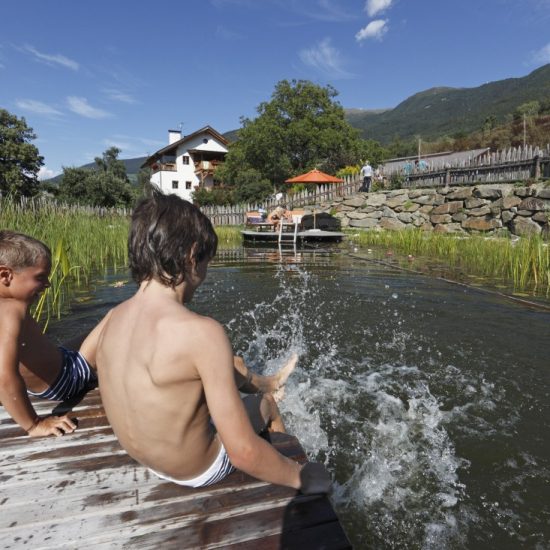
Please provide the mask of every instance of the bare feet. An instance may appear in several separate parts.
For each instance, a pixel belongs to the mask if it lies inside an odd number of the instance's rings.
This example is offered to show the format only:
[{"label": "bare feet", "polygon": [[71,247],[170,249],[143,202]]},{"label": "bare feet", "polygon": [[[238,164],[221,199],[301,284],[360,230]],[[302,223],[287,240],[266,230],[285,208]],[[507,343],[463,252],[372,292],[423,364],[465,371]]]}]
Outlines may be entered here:
[{"label": "bare feet", "polygon": [[298,355],[294,352],[288,361],[278,372],[275,376],[277,381],[277,386],[276,391],[280,390],[284,385],[292,372],[293,372],[297,363]]},{"label": "bare feet", "polygon": [[271,393],[276,403],[277,403],[281,402],[284,397],[285,392],[285,388],[286,387],[282,386],[276,390]]}]

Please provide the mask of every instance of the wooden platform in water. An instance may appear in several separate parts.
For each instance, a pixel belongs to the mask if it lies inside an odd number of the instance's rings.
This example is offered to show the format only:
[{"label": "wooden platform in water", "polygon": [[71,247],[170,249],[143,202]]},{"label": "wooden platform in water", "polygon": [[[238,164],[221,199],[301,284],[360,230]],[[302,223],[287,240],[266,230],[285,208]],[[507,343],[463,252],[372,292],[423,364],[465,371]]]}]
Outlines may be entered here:
[{"label": "wooden platform in water", "polygon": [[[218,484],[205,489],[189,489],[159,479],[128,456],[119,445],[106,419],[98,391],[94,390],[72,409],[79,423],[77,432],[60,438],[29,439],[0,406],[0,549],[71,548],[85,549],[140,548],[216,548],[269,549],[276,548],[324,549],[352,548],[328,499],[323,496],[304,496],[291,489],[261,482],[237,471]],[[296,438],[286,434],[273,434],[272,443],[284,454],[298,461],[305,461],[304,452]],[[38,414],[50,414],[55,404],[42,401],[35,403]]]},{"label": "wooden platform in water", "polygon": [[313,242],[339,242],[344,238],[345,234],[338,231],[330,231],[315,229],[299,231],[295,233],[289,231],[280,233],[275,231],[256,231],[252,229],[241,230],[242,237],[245,242],[277,243],[279,242],[290,243],[294,242],[298,243]]}]

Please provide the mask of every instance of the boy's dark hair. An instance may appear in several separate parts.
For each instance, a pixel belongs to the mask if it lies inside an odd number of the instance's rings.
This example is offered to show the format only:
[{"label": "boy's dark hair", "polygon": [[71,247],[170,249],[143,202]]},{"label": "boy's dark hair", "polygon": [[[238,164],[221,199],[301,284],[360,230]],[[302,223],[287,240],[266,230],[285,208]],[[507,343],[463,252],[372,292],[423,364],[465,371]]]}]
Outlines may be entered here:
[{"label": "boy's dark hair", "polygon": [[45,258],[51,262],[51,252],[47,245],[40,241],[32,237],[25,234],[9,230],[0,230],[0,264],[11,268],[16,271],[37,265],[37,263]]},{"label": "boy's dark hair", "polygon": [[173,288],[183,281],[191,259],[198,263],[206,258],[211,259],[215,255],[217,248],[217,236],[209,219],[194,205],[173,194],[165,195],[157,188],[153,187],[152,196],[140,201],[133,212],[129,238],[129,263],[133,278],[138,284],[147,280],[155,279],[165,285]]}]

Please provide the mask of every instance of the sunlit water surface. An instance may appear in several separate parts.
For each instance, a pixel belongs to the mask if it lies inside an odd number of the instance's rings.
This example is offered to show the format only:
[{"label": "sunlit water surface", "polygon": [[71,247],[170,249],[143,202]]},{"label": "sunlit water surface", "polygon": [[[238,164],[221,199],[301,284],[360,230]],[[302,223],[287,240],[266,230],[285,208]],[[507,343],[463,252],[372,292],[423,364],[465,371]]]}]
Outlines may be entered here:
[{"label": "sunlit water surface", "polygon": [[[273,373],[293,351],[300,355],[299,365],[289,381],[281,407],[288,430],[297,436],[311,459],[325,461],[336,482],[331,499],[355,548],[550,548],[550,313],[520,305],[499,297],[339,253],[318,251],[290,252],[243,250],[216,259],[192,306],[196,311],[215,317],[226,326],[235,350],[258,372]],[[76,306],[70,316],[52,325],[50,333],[61,340],[92,325],[112,306],[134,293],[132,282],[121,288],[111,286],[118,280],[127,280],[127,274],[105,274],[89,299]]]}]

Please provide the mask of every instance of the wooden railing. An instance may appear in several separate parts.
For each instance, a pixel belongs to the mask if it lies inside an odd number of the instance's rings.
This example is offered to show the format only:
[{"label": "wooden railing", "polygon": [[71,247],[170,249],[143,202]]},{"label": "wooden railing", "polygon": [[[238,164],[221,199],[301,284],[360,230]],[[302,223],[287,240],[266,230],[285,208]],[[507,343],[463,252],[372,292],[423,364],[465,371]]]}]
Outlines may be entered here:
[{"label": "wooden railing", "polygon": [[153,164],[152,169],[152,173],[155,173],[161,171],[177,171],[176,163],[175,162],[173,163],[157,163]]},{"label": "wooden railing", "polygon": [[550,144],[543,148],[530,146],[513,148],[486,154],[476,158],[439,166],[433,166],[427,170],[413,170],[408,173],[402,168],[385,172],[384,177],[388,180],[396,177],[404,179],[401,183],[401,187],[432,187],[450,185],[466,185],[480,183],[505,183],[550,177]]}]

